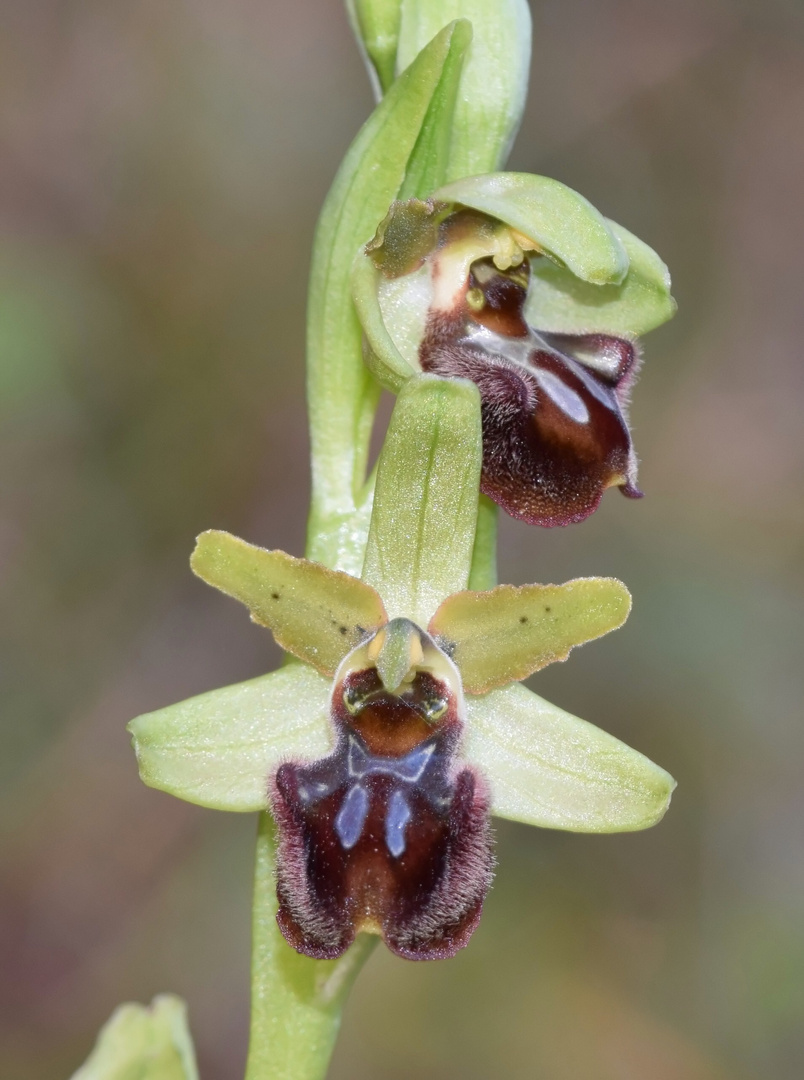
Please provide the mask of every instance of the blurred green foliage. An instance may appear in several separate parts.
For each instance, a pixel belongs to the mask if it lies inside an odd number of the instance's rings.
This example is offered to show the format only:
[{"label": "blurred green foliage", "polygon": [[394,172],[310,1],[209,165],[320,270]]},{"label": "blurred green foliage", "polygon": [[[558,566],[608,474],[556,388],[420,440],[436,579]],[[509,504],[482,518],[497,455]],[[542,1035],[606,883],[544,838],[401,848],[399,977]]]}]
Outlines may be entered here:
[{"label": "blurred green foliage", "polygon": [[[303,391],[303,307],[313,224],[333,173],[372,102],[339,4],[196,0],[187,5],[7,0],[0,15],[0,585],[3,609],[0,751],[3,809],[0,944],[0,1075],[19,1080],[62,1080],[82,1062],[115,1001],[146,999],[168,985],[187,998],[204,1080],[225,1080],[242,1070],[247,1032],[248,925],[254,822],[188,807],[140,786],[123,725],[132,715],[271,668],[277,655],[237,609],[193,580],[186,565],[194,536],[206,527],[228,528],[251,541],[301,554],[309,489]],[[534,4],[534,63],[529,106],[510,168],[556,176],[657,248],[672,269],[680,316],[651,337],[632,413],[647,499],[633,505],[612,494],[584,525],[548,532],[502,522],[501,579],[559,581],[586,574],[616,574],[630,585],[636,606],[627,627],[532,680],[536,692],[607,729],[667,767],[680,782],[670,814],[655,831],[632,836],[586,837],[499,825],[498,878],[473,945],[450,963],[411,966],[377,951],[354,990],[332,1071],[333,1080],[486,1080],[491,1076],[547,1080],[799,1080],[804,1064],[804,863],[800,782],[804,549],[800,263],[804,16],[786,0],[548,0]]]}]

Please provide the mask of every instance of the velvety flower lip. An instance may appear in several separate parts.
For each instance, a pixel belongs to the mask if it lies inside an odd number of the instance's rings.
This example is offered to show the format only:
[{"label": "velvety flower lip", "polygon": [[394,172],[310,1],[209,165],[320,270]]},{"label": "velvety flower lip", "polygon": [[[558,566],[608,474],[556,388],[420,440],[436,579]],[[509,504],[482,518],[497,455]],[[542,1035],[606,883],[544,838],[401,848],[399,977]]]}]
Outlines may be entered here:
[{"label": "velvety flower lip", "polygon": [[553,334],[530,327],[523,316],[530,270],[526,260],[516,270],[499,270],[490,257],[473,264],[462,294],[457,294],[451,310],[437,309],[429,313],[419,353],[421,369],[437,375],[472,379],[480,391],[483,434],[483,467],[480,488],[511,515],[529,523],[550,527],[581,521],[596,509],[605,489],[618,485],[626,496],[640,497],[636,482],[637,465],[626,417],[627,397],[638,367],[638,352],[633,342],[602,334]]},{"label": "velvety flower lip", "polygon": [[670,318],[674,309],[667,269],[655,253],[625,229],[603,218],[586,200],[563,185],[543,177],[501,173],[471,178],[444,187],[430,199],[395,203],[353,268],[353,296],[366,336],[366,362],[382,384],[396,392],[416,371],[473,381],[480,391],[483,438],[482,490],[515,518],[548,527],[580,522],[596,509],[605,490],[616,486],[628,497],[638,498],[637,463],[628,421],[629,396],[641,363],[637,335]]},{"label": "velvety flower lip", "polygon": [[278,924],[287,941],[297,950],[320,960],[341,956],[360,931],[379,933],[390,950],[407,959],[449,958],[467,943],[478,923],[492,875],[493,860],[489,824],[490,796],[481,776],[471,766],[455,761],[466,715],[457,670],[429,636],[405,618],[387,624],[345,658],[334,678],[330,718],[337,734],[333,753],[310,764],[283,762],[270,782],[270,800],[280,837],[277,867]]}]

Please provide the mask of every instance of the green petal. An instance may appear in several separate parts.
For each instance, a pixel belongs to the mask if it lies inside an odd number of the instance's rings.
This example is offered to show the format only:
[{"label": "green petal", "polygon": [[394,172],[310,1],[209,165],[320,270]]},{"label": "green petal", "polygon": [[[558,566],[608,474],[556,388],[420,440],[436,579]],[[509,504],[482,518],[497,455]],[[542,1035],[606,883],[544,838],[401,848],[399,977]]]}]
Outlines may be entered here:
[{"label": "green petal", "polygon": [[324,674],[332,675],[343,658],[369,631],[383,625],[387,620],[382,602],[376,591],[355,577],[279,551],[270,551],[250,544],[225,532],[210,529],[199,536],[191,561],[192,570],[207,583],[242,602],[250,609],[252,620],[271,629],[280,646]]},{"label": "green petal", "polygon": [[613,578],[587,578],[574,580],[562,585],[502,585],[485,592],[464,591],[448,597],[435,614],[428,628],[429,632],[446,643],[446,649],[460,670],[465,691],[471,694],[482,694],[493,688],[523,679],[551,663],[566,660],[572,648],[616,629],[625,622],[631,607],[630,593],[622,583]]},{"label": "green petal", "polygon": [[676,312],[676,304],[670,292],[671,284],[668,268],[652,249],[624,228],[610,221],[609,226],[622,244],[629,258],[629,271],[621,284],[596,285],[581,281],[567,270],[544,258],[532,260],[530,288],[526,305],[526,316],[531,325],[548,331],[568,333],[600,332],[629,337],[641,335],[669,320]]},{"label": "green petal", "polygon": [[581,832],[602,833],[641,830],[658,822],[667,810],[675,782],[668,773],[612,736],[540,698],[518,683],[478,698],[467,698],[467,724],[463,754],[480,768],[491,786],[493,814],[537,826]]},{"label": "green petal", "polygon": [[314,760],[326,755],[331,748],[328,718],[331,684],[306,666],[294,663],[268,675],[210,692],[137,718],[129,724],[142,782],[193,803],[215,809],[248,812],[266,808],[269,775],[283,759]]},{"label": "green petal", "polygon": [[116,1009],[99,1034],[95,1047],[84,1065],[73,1075],[72,1080],[197,1080],[198,1075],[192,1041],[187,1025],[185,1002],[172,995],[158,995],[148,1007],[132,1003],[123,1004]]},{"label": "green petal", "polygon": [[603,216],[582,196],[562,183],[546,177],[523,173],[494,173],[483,176],[476,176],[447,185],[436,191],[433,198],[471,207],[507,224],[582,280],[599,284],[623,282],[628,268],[628,257],[622,244]]},{"label": "green petal", "polygon": [[470,570],[477,515],[478,490],[482,452],[479,395],[475,385],[463,380],[445,380],[423,375],[409,380],[399,394],[379,462],[375,498],[363,576],[383,597],[389,618],[406,617],[423,627],[446,596],[466,587]]},{"label": "green petal", "polygon": [[473,36],[460,84],[460,93],[451,132],[448,180],[496,170],[504,163],[520,121],[525,102],[530,61],[531,24],[528,0],[419,0],[404,0],[397,53],[397,71],[402,71],[439,29],[453,19],[464,18],[472,23]]}]

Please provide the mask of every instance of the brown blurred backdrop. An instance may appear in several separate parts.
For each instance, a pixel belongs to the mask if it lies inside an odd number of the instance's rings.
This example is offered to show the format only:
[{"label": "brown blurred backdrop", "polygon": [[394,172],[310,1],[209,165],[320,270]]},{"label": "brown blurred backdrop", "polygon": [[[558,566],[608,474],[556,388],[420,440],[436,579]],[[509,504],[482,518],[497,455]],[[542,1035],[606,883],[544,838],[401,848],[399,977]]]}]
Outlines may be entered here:
[{"label": "brown blurred backdrop", "polygon": [[[254,819],[194,809],[139,785],[123,724],[137,713],[265,671],[278,657],[266,633],[188,573],[192,537],[210,525],[301,554],[308,485],[303,388],[303,310],[311,235],[319,206],[345,147],[372,105],[365,76],[337,0],[127,0],[5,0],[0,9],[0,558],[2,601],[0,1077],[4,1080],[64,1080],[79,1063],[114,1004],[171,989],[187,997],[204,1080],[241,1076],[247,1035],[249,904]],[[649,833],[596,839],[499,824],[499,876],[472,946],[450,963],[409,965],[378,950],[354,991],[332,1071],[333,1080],[798,1080],[804,1073],[804,725],[801,717],[804,623],[804,470],[801,264],[804,257],[804,12],[796,0],[534,0],[534,59],[529,108],[510,166],[557,176],[655,246],[671,266],[681,314],[649,339],[633,412],[646,499],[632,504],[611,493],[592,521],[550,533],[502,522],[502,579],[555,581],[589,572],[621,575],[634,591],[635,612],[624,630],[532,680],[536,690],[641,748],[680,780],[668,818]]]}]

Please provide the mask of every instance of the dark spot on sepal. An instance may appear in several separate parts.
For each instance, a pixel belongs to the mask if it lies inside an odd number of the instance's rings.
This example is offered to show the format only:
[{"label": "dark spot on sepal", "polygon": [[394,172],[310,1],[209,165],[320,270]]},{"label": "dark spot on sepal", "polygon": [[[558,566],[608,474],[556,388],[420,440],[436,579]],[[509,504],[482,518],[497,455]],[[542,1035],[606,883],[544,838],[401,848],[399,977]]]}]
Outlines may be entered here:
[{"label": "dark spot on sepal", "polygon": [[523,615],[524,616],[520,616],[519,620],[520,624],[525,624],[529,622],[528,617]]},{"label": "dark spot on sepal", "polygon": [[279,600],[280,599],[280,595],[279,593],[275,591],[271,593],[271,598],[275,600]]}]

